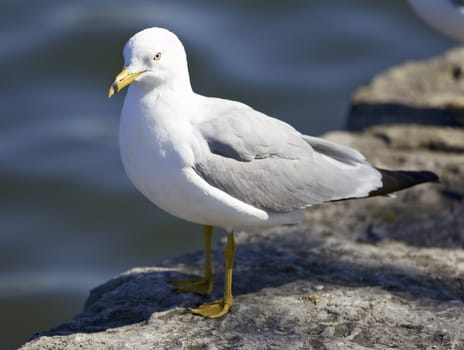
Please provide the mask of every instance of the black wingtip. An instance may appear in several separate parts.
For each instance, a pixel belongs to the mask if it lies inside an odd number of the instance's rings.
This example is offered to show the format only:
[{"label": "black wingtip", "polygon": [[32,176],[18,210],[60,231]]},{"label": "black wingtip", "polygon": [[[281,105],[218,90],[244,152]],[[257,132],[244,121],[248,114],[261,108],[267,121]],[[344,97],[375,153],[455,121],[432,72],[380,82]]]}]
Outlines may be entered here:
[{"label": "black wingtip", "polygon": [[394,192],[414,186],[420,184],[429,182],[436,183],[440,182],[439,176],[433,172],[429,171],[395,171],[383,169],[376,169],[381,173],[382,177],[382,187],[370,192],[369,196],[387,195]]},{"label": "black wingtip", "polygon": [[400,172],[405,173],[421,182],[418,183],[431,182],[439,183],[440,181],[439,176],[433,172],[429,171],[402,171]]}]

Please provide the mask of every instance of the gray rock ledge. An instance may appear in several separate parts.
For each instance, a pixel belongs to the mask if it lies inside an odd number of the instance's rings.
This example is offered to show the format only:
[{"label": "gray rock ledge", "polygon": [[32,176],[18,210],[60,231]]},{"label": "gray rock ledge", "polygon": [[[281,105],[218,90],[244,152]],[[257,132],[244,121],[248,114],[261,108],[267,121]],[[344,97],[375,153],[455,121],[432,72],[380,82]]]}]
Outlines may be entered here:
[{"label": "gray rock ledge", "polygon": [[237,233],[237,252],[234,276],[235,304],[230,314],[219,320],[207,320],[186,313],[186,309],[205,301],[221,298],[223,284],[222,246],[214,250],[216,276],[214,293],[209,299],[190,294],[176,294],[168,280],[202,272],[202,251],[159,262],[156,266],[132,269],[92,290],[82,313],[51,330],[35,334],[21,350],[82,349],[368,349],[464,349],[464,129],[401,125],[397,126],[378,126],[358,133],[338,132],[327,134],[327,138],[358,148],[376,165],[393,168],[434,170],[442,177],[442,184],[428,184],[401,192],[396,199],[378,198],[341,202],[314,207],[308,210],[306,220],[298,226],[276,228],[262,233]]},{"label": "gray rock ledge", "polygon": [[369,84],[361,87],[354,93],[351,103],[350,111],[347,125],[349,130],[358,130],[369,126],[381,124],[410,123],[431,125],[464,126],[464,48],[455,48],[438,57],[423,61],[409,62],[391,68],[375,76]]},{"label": "gray rock ledge", "polygon": [[[464,349],[464,129],[449,126],[464,126],[464,48],[458,48],[431,60],[403,64],[378,75],[371,83],[354,93],[348,125],[352,131],[375,125],[363,131],[328,133],[325,138],[359,149],[376,166],[395,169],[426,169],[438,172],[442,184],[427,184],[399,193],[396,199],[378,198],[341,202],[309,208],[304,223],[297,226],[281,227],[259,233],[241,232],[236,234],[237,252],[234,276],[235,304],[230,314],[220,320],[205,320],[185,311],[201,302],[220,298],[224,281],[222,247],[216,247],[213,254],[216,274],[214,293],[209,299],[190,294],[176,294],[168,280],[201,273],[203,252],[197,252],[159,262],[156,266],[135,268],[120,275],[92,290],[82,313],[50,330],[37,333],[21,350],[80,349],[407,349]],[[435,126],[407,125],[418,123]],[[396,123],[402,125],[378,125]]]}]

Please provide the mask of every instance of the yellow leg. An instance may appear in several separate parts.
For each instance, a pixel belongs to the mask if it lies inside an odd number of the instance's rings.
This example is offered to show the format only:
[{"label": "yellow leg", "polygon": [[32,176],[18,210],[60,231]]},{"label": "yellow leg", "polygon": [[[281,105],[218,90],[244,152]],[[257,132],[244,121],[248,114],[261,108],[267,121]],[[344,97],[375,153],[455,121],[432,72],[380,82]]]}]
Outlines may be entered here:
[{"label": "yellow leg", "polygon": [[211,246],[213,230],[213,226],[204,226],[203,229],[204,233],[205,251],[205,273],[203,278],[199,279],[185,279],[171,280],[170,283],[177,287],[177,292],[191,292],[202,295],[210,295],[212,291],[213,285],[213,275],[211,259]]},{"label": "yellow leg", "polygon": [[227,244],[224,251],[225,255],[226,269],[225,274],[224,299],[211,303],[201,304],[198,308],[190,309],[191,313],[203,316],[209,318],[218,318],[226,315],[229,311],[233,304],[232,287],[232,281],[233,263],[235,251],[235,245],[233,233],[228,234],[227,240]]}]

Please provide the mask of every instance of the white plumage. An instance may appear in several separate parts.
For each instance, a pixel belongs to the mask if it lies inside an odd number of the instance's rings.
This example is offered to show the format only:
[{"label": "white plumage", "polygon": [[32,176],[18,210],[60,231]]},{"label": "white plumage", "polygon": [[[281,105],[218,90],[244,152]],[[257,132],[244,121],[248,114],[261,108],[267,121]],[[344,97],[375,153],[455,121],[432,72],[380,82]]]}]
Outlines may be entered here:
[{"label": "white plumage", "polygon": [[418,15],[427,23],[439,31],[460,42],[464,42],[464,0],[409,0],[411,6]]},{"label": "white plumage", "polygon": [[[257,226],[295,223],[302,219],[302,209],[310,205],[338,199],[364,197],[382,185],[380,172],[368,164],[360,154],[353,150],[316,138],[302,135],[288,124],[260,113],[241,103],[198,95],[191,90],[185,52],[181,43],[174,34],[160,28],[151,28],[140,32],[130,39],[124,50],[125,61],[129,73],[143,72],[129,88],[122,111],[120,133],[121,154],[125,170],[137,189],[160,208],[178,217],[200,224],[224,227],[229,230]],[[159,60],[151,59],[158,51],[162,55]]]}]

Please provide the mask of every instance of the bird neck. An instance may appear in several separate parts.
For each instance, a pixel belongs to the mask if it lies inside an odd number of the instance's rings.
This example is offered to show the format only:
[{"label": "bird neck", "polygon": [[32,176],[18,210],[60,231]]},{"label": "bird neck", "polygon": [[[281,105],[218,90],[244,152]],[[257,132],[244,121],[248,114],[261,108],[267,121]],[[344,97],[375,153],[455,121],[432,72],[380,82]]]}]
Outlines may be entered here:
[{"label": "bird neck", "polygon": [[[128,111],[133,111],[137,110],[144,116],[160,126],[166,123],[174,123],[180,121],[185,120],[185,116],[190,114],[190,110],[185,106],[196,106],[195,101],[196,95],[191,88],[190,83],[182,85],[172,84],[163,84],[156,87],[149,89],[145,86],[141,84],[133,84],[129,87],[124,104],[123,110]],[[170,117],[165,118],[166,114]],[[137,103],[133,104],[135,100]],[[147,111],[151,111],[149,114]]]},{"label": "bird neck", "polygon": [[152,81],[146,82],[142,81],[135,84],[131,88],[140,98],[144,96],[148,96],[158,98],[167,96],[179,98],[189,96],[193,94],[193,91],[190,82],[190,78],[183,76],[173,77],[167,81]]}]

